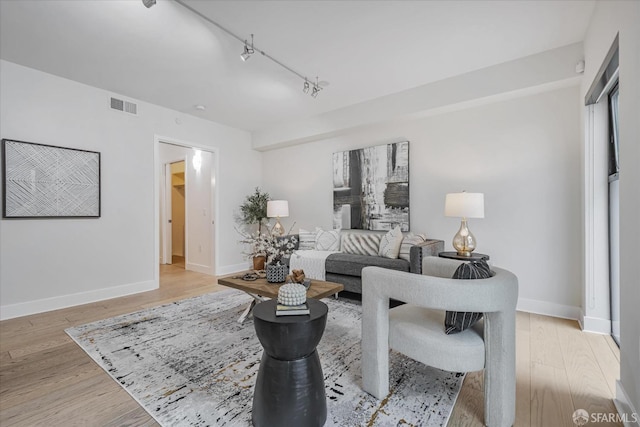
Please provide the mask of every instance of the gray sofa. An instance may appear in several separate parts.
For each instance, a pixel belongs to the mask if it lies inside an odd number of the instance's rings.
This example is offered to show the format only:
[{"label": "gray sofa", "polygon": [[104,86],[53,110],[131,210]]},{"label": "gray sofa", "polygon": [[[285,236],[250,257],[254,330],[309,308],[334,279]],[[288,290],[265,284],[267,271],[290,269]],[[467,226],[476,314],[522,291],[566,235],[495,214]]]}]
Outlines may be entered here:
[{"label": "gray sofa", "polygon": [[[393,259],[377,256],[350,254],[352,253],[335,253],[328,256],[325,263],[325,280],[342,284],[345,291],[361,294],[362,292],[361,276],[363,268],[369,266],[375,266],[393,270],[408,272],[418,274],[422,274],[422,261],[425,256],[438,256],[438,253],[444,251],[444,241],[432,239],[428,239],[421,243],[411,246],[409,253],[410,261],[398,258]],[[345,233],[373,233],[381,235],[387,234],[385,231],[351,230],[341,230],[341,236]]]}]

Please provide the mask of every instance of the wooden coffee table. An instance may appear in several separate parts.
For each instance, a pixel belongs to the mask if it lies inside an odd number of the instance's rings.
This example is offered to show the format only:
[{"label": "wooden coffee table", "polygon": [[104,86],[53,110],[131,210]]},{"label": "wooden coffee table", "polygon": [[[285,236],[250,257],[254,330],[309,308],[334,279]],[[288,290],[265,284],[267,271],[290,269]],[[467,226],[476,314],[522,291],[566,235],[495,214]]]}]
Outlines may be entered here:
[{"label": "wooden coffee table", "polygon": [[[285,283],[271,283],[267,282],[266,278],[259,278],[253,281],[244,281],[241,277],[248,273],[253,273],[253,271],[240,272],[232,276],[218,279],[218,284],[244,291],[254,299],[238,319],[238,323],[243,323],[245,319],[249,316],[256,302],[261,302],[270,299],[277,299],[279,287]],[[311,280],[311,284],[307,292],[307,298],[319,299],[337,294],[345,288],[342,284],[318,280]]]}]

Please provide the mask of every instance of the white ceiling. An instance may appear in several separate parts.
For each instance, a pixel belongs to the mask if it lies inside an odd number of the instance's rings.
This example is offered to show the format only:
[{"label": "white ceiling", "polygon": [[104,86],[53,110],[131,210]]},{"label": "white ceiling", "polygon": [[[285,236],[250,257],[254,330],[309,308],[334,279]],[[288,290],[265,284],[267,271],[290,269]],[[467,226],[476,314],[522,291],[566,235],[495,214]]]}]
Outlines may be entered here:
[{"label": "white ceiling", "polygon": [[[149,10],[138,0],[20,0],[0,0],[0,55],[3,59],[124,95],[247,130],[259,130],[275,125],[312,116],[471,71],[569,44],[582,41],[594,6],[594,1],[221,1],[185,0],[194,8],[238,35],[249,38],[254,32],[256,46],[298,72],[313,79],[317,76],[331,84],[315,99],[302,93],[302,81],[258,54],[246,62],[240,61],[243,44],[171,0],[161,0]],[[194,109],[197,104],[207,105],[205,112]]]}]

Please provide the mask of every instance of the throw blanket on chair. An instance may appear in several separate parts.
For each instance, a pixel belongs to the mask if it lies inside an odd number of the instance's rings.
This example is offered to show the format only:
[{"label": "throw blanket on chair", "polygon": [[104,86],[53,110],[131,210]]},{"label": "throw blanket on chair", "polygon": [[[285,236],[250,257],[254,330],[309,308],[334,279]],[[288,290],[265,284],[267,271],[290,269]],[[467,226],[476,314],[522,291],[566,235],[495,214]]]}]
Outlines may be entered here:
[{"label": "throw blanket on chair", "polygon": [[289,264],[290,268],[290,272],[295,269],[300,269],[304,270],[305,276],[307,278],[318,280],[325,280],[325,261],[328,256],[337,252],[335,251],[303,250],[297,250],[292,253]]}]

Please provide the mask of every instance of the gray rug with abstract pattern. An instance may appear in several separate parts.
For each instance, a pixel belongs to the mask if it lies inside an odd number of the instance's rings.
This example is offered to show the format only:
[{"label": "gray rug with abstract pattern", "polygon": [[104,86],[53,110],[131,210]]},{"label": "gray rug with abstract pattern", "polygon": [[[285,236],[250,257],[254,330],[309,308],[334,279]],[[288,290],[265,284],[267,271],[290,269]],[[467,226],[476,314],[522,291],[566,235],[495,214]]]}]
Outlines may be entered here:
[{"label": "gray rug with abstract pattern", "polygon": [[[68,329],[67,333],[85,351],[163,426],[250,426],[253,389],[263,349],[256,337],[252,318],[239,325],[237,318],[252,298],[240,291],[230,290],[205,295]],[[324,299],[329,307],[327,326],[318,350],[325,377],[328,416],[326,426],[441,426],[446,424],[462,384],[463,375],[441,371],[423,365],[395,352],[390,356],[390,396],[381,402],[361,390],[360,346],[361,326],[361,305],[349,301]]]}]

